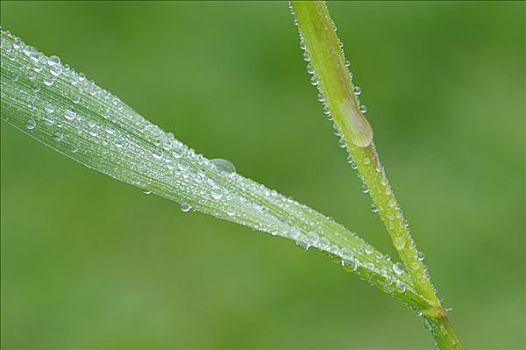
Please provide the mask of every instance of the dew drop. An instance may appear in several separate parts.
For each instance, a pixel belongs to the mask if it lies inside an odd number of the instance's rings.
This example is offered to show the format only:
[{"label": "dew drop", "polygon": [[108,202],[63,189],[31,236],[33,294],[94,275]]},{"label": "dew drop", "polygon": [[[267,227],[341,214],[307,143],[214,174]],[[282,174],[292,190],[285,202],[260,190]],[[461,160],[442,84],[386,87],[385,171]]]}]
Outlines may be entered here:
[{"label": "dew drop", "polygon": [[423,261],[425,258],[425,256],[423,252],[421,251],[420,250],[417,254],[417,257],[419,261]]},{"label": "dew drop", "polygon": [[372,203],[371,206],[371,210],[373,213],[377,213],[378,212],[378,208],[375,203]]},{"label": "dew drop", "polygon": [[236,213],[235,209],[231,207],[228,207],[226,210],[226,214],[229,216],[234,216]]},{"label": "dew drop", "polygon": [[314,86],[317,86],[318,84],[319,83],[317,78],[315,77],[317,76],[312,76],[311,80],[311,84]]},{"label": "dew drop", "polygon": [[31,119],[28,119],[26,123],[26,127],[28,130],[32,130],[35,129],[36,125],[36,123],[33,119],[29,118]]},{"label": "dew drop", "polygon": [[78,146],[75,144],[71,144],[70,149],[72,153],[76,153],[78,150]]},{"label": "dew drop", "polygon": [[360,87],[359,86],[355,86],[353,89],[354,94],[357,96],[361,94],[361,92],[362,92]]},{"label": "dew drop", "polygon": [[317,244],[319,240],[319,236],[315,231],[311,231],[306,234],[306,236],[307,242],[311,245]]},{"label": "dew drop", "polygon": [[211,195],[213,199],[218,200],[222,198],[223,196],[222,190],[219,188],[213,188],[211,192]]},{"label": "dew drop", "polygon": [[361,188],[361,192],[365,194],[369,193],[369,189],[367,185],[364,183],[362,183]]},{"label": "dew drop", "polygon": [[51,75],[46,75],[43,80],[43,84],[47,86],[52,86],[54,84],[55,80],[55,78]]},{"label": "dew drop", "polygon": [[52,104],[49,102],[45,102],[44,105],[44,111],[47,113],[53,113],[55,109],[54,108],[53,104]]},{"label": "dew drop", "polygon": [[162,158],[163,157],[163,153],[162,149],[155,149],[153,152],[153,154],[154,158],[158,159],[158,160]]},{"label": "dew drop", "polygon": [[152,193],[152,191],[148,189],[144,189],[143,192],[145,195],[148,195]]},{"label": "dew drop", "polygon": [[185,202],[181,202],[180,206],[180,210],[183,212],[189,212],[192,208],[189,204]]},{"label": "dew drop", "polygon": [[79,94],[75,94],[72,98],[72,102],[76,104],[78,104],[80,102],[81,98],[81,96]]},{"label": "dew drop", "polygon": [[50,69],[49,70],[52,75],[56,77],[60,76],[61,72],[62,74],[63,69],[61,65],[57,65],[50,67]]},{"label": "dew drop", "polygon": [[17,81],[19,79],[19,75],[15,72],[12,72],[10,76],[13,81]]},{"label": "dew drop", "polygon": [[71,109],[72,108],[67,108],[64,112],[64,116],[66,120],[71,121],[73,121],[76,117],[76,112]]},{"label": "dew drop", "polygon": [[231,175],[235,174],[236,170],[234,164],[229,161],[225,159],[218,158],[216,159],[211,159],[210,162],[211,163],[219,170],[229,175]]},{"label": "dew drop", "polygon": [[54,56],[50,56],[47,60],[47,64],[52,67],[60,64],[60,58],[58,56],[52,55]]},{"label": "dew drop", "polygon": [[313,73],[314,75],[315,71],[313,65],[310,63],[308,63],[307,66],[307,72],[312,75]]},{"label": "dew drop", "polygon": [[432,331],[432,326],[430,322],[427,318],[424,318],[424,326],[428,331]]},{"label": "dew drop", "polygon": [[402,263],[400,262],[396,262],[398,263],[393,264],[392,268],[394,272],[398,275],[402,275],[400,274],[404,273],[404,267]]},{"label": "dew drop", "polygon": [[366,105],[360,105],[360,109],[361,113],[365,113],[367,112],[367,108]]}]

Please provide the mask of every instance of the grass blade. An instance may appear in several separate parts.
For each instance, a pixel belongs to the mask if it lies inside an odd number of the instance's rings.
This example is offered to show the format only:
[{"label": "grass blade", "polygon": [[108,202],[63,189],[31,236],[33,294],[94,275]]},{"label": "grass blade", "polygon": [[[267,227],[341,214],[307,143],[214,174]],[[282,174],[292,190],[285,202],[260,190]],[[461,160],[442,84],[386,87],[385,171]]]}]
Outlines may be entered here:
[{"label": "grass blade", "polygon": [[350,231],[323,215],[282,195],[236,173],[227,161],[207,159],[142,117],[119,99],[60,62],[58,57],[44,55],[7,32],[1,31],[1,112],[2,120],[61,153],[89,167],[119,180],[166,198],[181,203],[183,211],[195,210],[294,241],[305,248],[314,247],[327,253],[345,267],[381,290],[406,302],[410,307],[419,310],[429,307],[429,301],[416,292],[408,275],[403,272],[396,272],[389,257],[381,253]]},{"label": "grass blade", "polygon": [[373,140],[373,130],[364,115],[366,108],[360,104],[358,97],[361,91],[352,81],[352,76],[348,69],[349,64],[344,55],[341,43],[336,34],[336,29],[324,1],[290,1],[290,7],[300,33],[300,46],[305,50],[304,57],[309,62],[307,70],[313,75],[312,82],[318,88],[325,111],[333,121],[341,138],[340,142],[345,146],[359,175],[373,202],[376,211],[379,215],[403,263],[397,269],[402,272],[404,266],[412,280],[415,289],[431,303],[431,308],[422,311],[428,325],[441,349],[461,349],[460,343],[449,322],[446,309],[442,305],[432,285],[425,266],[417,250],[407,224],[377,153]]}]

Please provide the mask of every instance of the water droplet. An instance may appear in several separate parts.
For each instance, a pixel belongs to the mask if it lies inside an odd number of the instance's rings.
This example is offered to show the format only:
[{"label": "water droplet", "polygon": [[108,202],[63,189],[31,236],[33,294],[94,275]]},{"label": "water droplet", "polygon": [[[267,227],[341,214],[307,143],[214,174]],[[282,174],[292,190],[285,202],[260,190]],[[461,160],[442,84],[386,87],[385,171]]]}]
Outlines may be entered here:
[{"label": "water droplet", "polygon": [[71,109],[72,108],[67,108],[64,112],[64,116],[66,120],[71,121],[73,121],[76,117],[76,112]]},{"label": "water droplet", "polygon": [[300,42],[299,45],[302,50],[305,50],[306,48],[306,46],[303,38],[300,38]]},{"label": "water droplet", "polygon": [[364,183],[362,183],[361,188],[362,193],[366,194],[370,191],[369,190],[368,186]]},{"label": "water droplet", "polygon": [[359,86],[355,86],[353,89],[354,94],[357,96],[361,94],[361,88]]},{"label": "water droplet", "polygon": [[180,206],[180,210],[183,212],[189,212],[192,208],[189,204],[185,202],[181,202]]},{"label": "water droplet", "polygon": [[419,261],[423,261],[425,258],[425,256],[423,252],[421,251],[420,250],[417,254],[417,257]]},{"label": "water droplet", "polygon": [[400,274],[404,273],[404,267],[402,263],[400,262],[396,262],[398,263],[393,264],[392,268],[394,272],[398,275],[402,275]]},{"label": "water droplet", "polygon": [[34,71],[33,70],[29,70],[26,74],[28,78],[28,79],[33,80],[39,75]]},{"label": "water droplet", "polygon": [[59,131],[58,131],[53,134],[53,138],[56,142],[60,142],[63,138],[63,133]]},{"label": "water droplet", "polygon": [[329,107],[326,105],[324,105],[323,110],[323,114],[326,115],[330,115],[331,113]]},{"label": "water droplet", "polygon": [[424,318],[424,326],[427,330],[431,332],[432,330],[432,326],[430,322],[427,318]]},{"label": "water droplet", "polygon": [[366,113],[367,111],[367,107],[364,105],[360,105],[360,109],[361,113]]},{"label": "water droplet", "polygon": [[98,126],[96,122],[94,121],[89,121],[88,124],[88,133],[89,135],[94,137],[98,136]]},{"label": "water droplet", "polygon": [[308,63],[307,66],[307,72],[312,75],[313,73],[314,75],[315,71],[313,65],[310,63]]},{"label": "water droplet", "polygon": [[42,71],[43,70],[43,66],[39,63],[38,62],[34,64],[33,69],[34,71],[38,73]]},{"label": "water droplet", "polygon": [[306,234],[306,236],[307,242],[311,245],[317,244],[319,240],[319,236],[315,231],[311,231]]},{"label": "water droplet", "polygon": [[81,98],[82,97],[78,94],[74,94],[76,95],[72,96],[72,102],[76,104],[78,104],[80,102]]},{"label": "water droplet", "polygon": [[13,81],[17,81],[19,79],[19,75],[15,72],[12,72],[10,76]]},{"label": "water droplet", "polygon": [[145,195],[148,195],[152,193],[152,191],[148,189],[144,189],[143,192]]},{"label": "water droplet", "polygon": [[358,167],[356,163],[354,161],[351,155],[349,155],[347,159],[347,162],[351,165],[352,169],[356,170]]},{"label": "water droplet", "polygon": [[231,175],[235,174],[236,170],[234,164],[229,161],[225,159],[218,158],[216,159],[211,159],[210,162],[211,163],[219,170],[229,175]]},{"label": "water droplet", "polygon": [[53,113],[55,109],[54,108],[53,104],[52,104],[49,102],[45,102],[44,105],[44,111],[47,113]]},{"label": "water droplet", "polygon": [[308,62],[310,61],[310,57],[307,51],[304,51],[303,56],[304,60]]},{"label": "water droplet", "polygon": [[53,125],[55,121],[55,117],[53,115],[49,114],[49,115],[42,116],[44,117],[42,118],[44,122],[48,125]]},{"label": "water droplet", "polygon": [[163,157],[163,153],[162,149],[155,149],[153,152],[153,154],[154,158],[159,159],[161,159]]},{"label": "water droplet", "polygon": [[28,119],[26,123],[26,127],[28,130],[32,130],[35,129],[36,125],[36,123],[33,119],[29,118],[31,119]]},{"label": "water droplet", "polygon": [[53,66],[61,64],[60,63],[60,58],[58,56],[52,55],[54,56],[51,56],[47,59],[47,63],[49,66]]},{"label": "water droplet", "polygon": [[218,200],[222,198],[223,196],[222,190],[219,188],[213,188],[211,192],[211,193],[213,199]]},{"label": "water droplet", "polygon": [[228,207],[226,210],[226,214],[229,216],[234,216],[236,213],[235,209],[232,207]]},{"label": "water droplet", "polygon": [[364,249],[364,250],[367,255],[371,255],[372,254],[374,250],[372,246],[368,245],[366,245]]},{"label": "water droplet", "polygon": [[378,208],[375,203],[372,203],[371,206],[371,210],[373,213],[377,213],[378,212]]},{"label": "water droplet", "polygon": [[78,150],[78,146],[75,144],[71,144],[70,148],[72,153],[76,153]]},{"label": "water droplet", "polygon": [[43,84],[47,86],[52,86],[54,84],[55,80],[55,78],[51,75],[46,75],[43,80]]},{"label": "water droplet", "polygon": [[62,74],[63,69],[61,65],[57,65],[50,67],[50,69],[49,70],[52,75],[56,77],[60,76],[61,72]]},{"label": "water droplet", "polygon": [[344,139],[343,138],[339,140],[338,143],[338,144],[340,148],[344,148],[346,147],[346,143]]},{"label": "water droplet", "polygon": [[319,83],[317,78],[315,78],[317,77],[313,75],[311,78],[311,83],[313,86],[317,86],[318,84]]},{"label": "water droplet", "polygon": [[111,134],[109,135],[113,135],[115,132],[114,128],[110,125],[108,125],[110,124],[106,125],[105,129],[106,133]]}]

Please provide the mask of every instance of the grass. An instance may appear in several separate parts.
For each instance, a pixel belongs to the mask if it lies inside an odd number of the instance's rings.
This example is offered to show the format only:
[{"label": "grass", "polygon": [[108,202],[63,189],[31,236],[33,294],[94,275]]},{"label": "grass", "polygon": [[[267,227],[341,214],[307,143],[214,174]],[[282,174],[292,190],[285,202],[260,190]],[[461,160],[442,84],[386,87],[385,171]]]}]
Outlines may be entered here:
[{"label": "grass", "polygon": [[[424,315],[440,348],[460,348],[459,344],[447,320],[446,314],[434,292],[407,228],[374,148],[372,130],[359,108],[338,43],[323,3],[294,3],[294,8],[319,86],[326,99],[328,108],[389,233],[407,271],[352,232],[325,216],[274,191],[241,176],[225,161],[207,159],[139,115],[117,98],[65,65],[56,56],[45,56],[7,32],[2,31],[2,62],[1,79],[3,120],[63,154],[91,168],[160,196],[179,202],[183,211],[196,210],[278,236],[290,239],[307,249],[314,247],[327,253],[346,269],[353,272],[379,289],[403,301],[411,308]],[[325,47],[332,47],[334,54],[323,56]],[[334,84],[335,78],[342,78],[343,84]],[[345,102],[344,107],[337,103],[343,98]],[[325,37],[318,38],[317,33],[326,33]]]}]

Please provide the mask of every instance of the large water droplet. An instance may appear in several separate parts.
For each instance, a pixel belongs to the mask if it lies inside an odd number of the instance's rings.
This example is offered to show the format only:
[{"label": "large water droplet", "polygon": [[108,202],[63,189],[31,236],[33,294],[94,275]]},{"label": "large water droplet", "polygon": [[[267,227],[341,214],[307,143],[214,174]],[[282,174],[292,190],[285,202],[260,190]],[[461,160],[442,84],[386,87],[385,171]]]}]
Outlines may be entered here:
[{"label": "large water droplet", "polygon": [[236,171],[235,166],[229,161],[225,159],[218,158],[216,159],[211,159],[210,162],[211,163],[219,170],[229,175],[233,175]]},{"label": "large water droplet", "polygon": [[61,64],[60,63],[60,58],[58,56],[52,55],[54,56],[51,56],[47,59],[47,63],[49,66],[53,66]]}]

